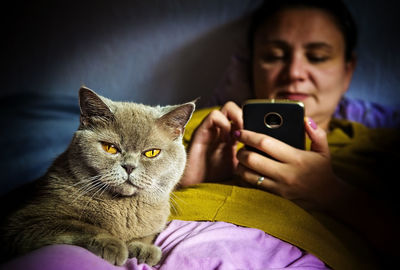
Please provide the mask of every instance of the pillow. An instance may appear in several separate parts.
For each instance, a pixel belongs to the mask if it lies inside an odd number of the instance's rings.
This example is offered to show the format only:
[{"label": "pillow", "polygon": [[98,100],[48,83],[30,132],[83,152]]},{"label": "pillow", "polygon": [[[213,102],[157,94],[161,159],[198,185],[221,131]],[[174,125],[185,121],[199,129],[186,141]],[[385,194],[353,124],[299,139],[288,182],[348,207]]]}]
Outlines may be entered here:
[{"label": "pillow", "polygon": [[0,184],[0,195],[2,195],[26,182],[33,180],[43,175],[54,159],[66,149],[79,125],[79,121],[80,111],[78,105],[77,97],[72,97],[62,94],[51,94],[41,95],[37,93],[23,93],[1,98],[0,118],[2,121],[2,132],[0,138],[3,153],[0,164],[2,173]]}]

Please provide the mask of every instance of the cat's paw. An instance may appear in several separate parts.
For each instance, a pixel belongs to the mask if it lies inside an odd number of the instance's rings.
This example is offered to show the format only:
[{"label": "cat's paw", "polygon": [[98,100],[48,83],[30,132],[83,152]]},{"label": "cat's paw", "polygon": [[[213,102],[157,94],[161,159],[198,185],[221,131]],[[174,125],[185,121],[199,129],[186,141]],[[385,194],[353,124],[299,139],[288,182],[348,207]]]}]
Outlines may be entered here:
[{"label": "cat's paw", "polygon": [[129,258],[133,258],[133,257],[137,258],[138,262],[141,263],[145,263],[151,266],[153,266],[157,264],[160,260],[162,255],[161,249],[157,246],[136,241],[132,241],[134,242],[128,243],[129,257]]},{"label": "cat's paw", "polygon": [[119,239],[106,234],[99,234],[93,238],[88,249],[97,255],[101,257],[109,262],[114,265],[124,265],[128,258],[128,249],[125,243]]}]

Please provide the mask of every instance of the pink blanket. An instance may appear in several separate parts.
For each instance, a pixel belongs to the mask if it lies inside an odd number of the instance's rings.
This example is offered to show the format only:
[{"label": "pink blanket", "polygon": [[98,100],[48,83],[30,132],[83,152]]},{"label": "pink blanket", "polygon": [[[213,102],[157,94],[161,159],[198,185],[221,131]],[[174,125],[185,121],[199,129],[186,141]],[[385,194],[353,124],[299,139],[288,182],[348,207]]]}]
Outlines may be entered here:
[{"label": "pink blanket", "polygon": [[156,238],[156,243],[163,251],[163,258],[159,265],[152,268],[145,264],[138,264],[136,259],[131,259],[122,267],[114,266],[84,249],[79,247],[66,245],[55,245],[42,248],[2,265],[0,269],[17,270],[49,270],[53,269],[62,270],[151,270],[156,269],[165,270],[188,269],[192,270],[203,269],[237,270],[242,269],[250,270],[255,269],[329,269],[324,263],[314,256],[294,246],[269,235],[257,229],[246,228],[223,222],[192,222],[175,220],[170,222],[166,229]]}]

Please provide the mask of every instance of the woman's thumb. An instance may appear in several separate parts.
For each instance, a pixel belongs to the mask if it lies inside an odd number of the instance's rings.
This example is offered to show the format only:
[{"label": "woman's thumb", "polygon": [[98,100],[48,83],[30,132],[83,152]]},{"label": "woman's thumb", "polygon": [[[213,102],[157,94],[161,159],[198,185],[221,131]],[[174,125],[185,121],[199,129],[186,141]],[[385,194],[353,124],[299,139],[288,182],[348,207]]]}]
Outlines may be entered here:
[{"label": "woman's thumb", "polygon": [[308,117],[305,117],[305,126],[306,132],[308,135],[311,141],[311,151],[317,152],[329,157],[330,154],[329,149],[326,133],[322,128],[318,127],[316,123],[314,122],[312,118]]}]

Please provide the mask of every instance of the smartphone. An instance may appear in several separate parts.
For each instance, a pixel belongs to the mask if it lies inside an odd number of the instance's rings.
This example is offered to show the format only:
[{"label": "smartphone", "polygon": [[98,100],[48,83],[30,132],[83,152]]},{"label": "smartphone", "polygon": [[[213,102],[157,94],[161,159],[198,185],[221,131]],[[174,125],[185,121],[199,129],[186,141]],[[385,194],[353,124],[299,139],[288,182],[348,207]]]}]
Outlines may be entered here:
[{"label": "smartphone", "polygon": [[[268,135],[299,149],[305,149],[305,138],[304,115],[304,104],[299,101],[276,99],[252,99],[245,102],[242,107],[243,111],[244,129],[245,129]],[[251,147],[245,146],[250,150],[255,151],[264,155],[268,155]]]}]

